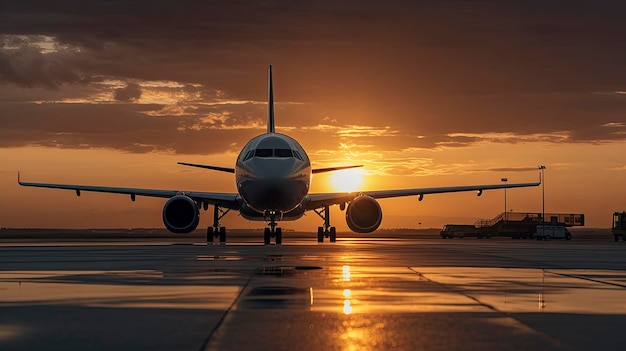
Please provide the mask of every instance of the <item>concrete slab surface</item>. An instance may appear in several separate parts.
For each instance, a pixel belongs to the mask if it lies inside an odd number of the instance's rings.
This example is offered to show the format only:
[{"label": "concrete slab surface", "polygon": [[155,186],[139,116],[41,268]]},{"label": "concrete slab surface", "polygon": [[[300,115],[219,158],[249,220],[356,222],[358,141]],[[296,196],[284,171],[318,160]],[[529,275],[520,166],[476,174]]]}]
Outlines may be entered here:
[{"label": "concrete slab surface", "polygon": [[270,350],[626,350],[626,246],[621,243],[588,241],[480,240],[452,240],[399,237],[375,238],[345,234],[335,243],[317,244],[314,234],[288,234],[282,246],[260,246],[261,239],[250,236],[233,237],[227,246],[146,238],[116,242],[33,240],[0,242],[0,350]]}]

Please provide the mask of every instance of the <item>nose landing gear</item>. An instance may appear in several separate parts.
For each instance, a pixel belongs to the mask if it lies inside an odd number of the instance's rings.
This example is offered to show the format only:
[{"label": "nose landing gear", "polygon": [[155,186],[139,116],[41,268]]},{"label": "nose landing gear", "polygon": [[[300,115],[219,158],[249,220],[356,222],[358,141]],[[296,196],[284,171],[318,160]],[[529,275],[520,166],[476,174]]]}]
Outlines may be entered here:
[{"label": "nose landing gear", "polygon": [[276,219],[282,217],[282,213],[275,211],[271,210],[266,212],[265,216],[268,220],[268,224],[269,228],[265,228],[264,233],[264,244],[269,245],[271,241],[271,238],[275,238],[275,245],[282,245],[282,228],[277,228],[277,224]]}]

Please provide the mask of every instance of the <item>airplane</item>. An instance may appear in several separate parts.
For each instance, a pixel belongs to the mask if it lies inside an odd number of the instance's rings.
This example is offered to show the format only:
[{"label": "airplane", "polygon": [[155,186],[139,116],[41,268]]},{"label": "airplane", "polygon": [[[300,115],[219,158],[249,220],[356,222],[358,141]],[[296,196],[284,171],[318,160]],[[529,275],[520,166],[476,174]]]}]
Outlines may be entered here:
[{"label": "airplane", "polygon": [[322,243],[326,237],[331,242],[336,242],[336,228],[330,224],[330,206],[339,205],[341,210],[346,212],[346,221],[349,228],[355,233],[370,233],[378,229],[382,220],[382,209],[377,199],[410,196],[417,196],[420,202],[428,194],[476,191],[478,197],[485,190],[539,186],[542,181],[540,173],[539,182],[404,189],[329,193],[309,193],[312,174],[362,167],[361,165],[320,168],[312,168],[309,157],[301,145],[293,138],[276,132],[275,127],[272,69],[270,64],[269,71],[268,121],[266,133],[254,137],[244,146],[236,160],[235,168],[222,167],[182,162],[177,164],[235,174],[237,193],[224,193],[192,191],[148,189],[65,184],[22,182],[18,171],[18,184],[22,186],[74,190],[79,197],[82,191],[112,193],[129,195],[133,202],[137,196],[168,198],[162,210],[162,219],[165,226],[171,233],[190,233],[198,227],[200,209],[208,210],[209,205],[213,205],[213,225],[207,228],[207,243],[219,237],[220,243],[226,243],[226,228],[220,225],[220,220],[232,210],[237,211],[247,220],[267,222],[264,232],[264,244],[269,245],[273,237],[276,245],[282,244],[282,229],[277,225],[281,221],[291,221],[299,219],[308,211],[313,211],[324,221],[317,231],[317,241]]}]

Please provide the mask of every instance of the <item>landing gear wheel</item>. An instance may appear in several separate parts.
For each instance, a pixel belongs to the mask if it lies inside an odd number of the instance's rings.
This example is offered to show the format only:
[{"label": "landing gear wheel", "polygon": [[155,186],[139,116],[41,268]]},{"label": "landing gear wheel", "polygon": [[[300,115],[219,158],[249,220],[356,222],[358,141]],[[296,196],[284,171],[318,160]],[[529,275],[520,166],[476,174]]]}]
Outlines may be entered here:
[{"label": "landing gear wheel", "polygon": [[323,243],[324,237],[328,237],[330,242],[336,242],[336,231],[335,227],[331,227],[330,222],[330,213],[329,206],[325,206],[321,209],[314,209],[314,211],[318,216],[324,220],[323,227],[318,227],[318,243]]},{"label": "landing gear wheel", "polygon": [[264,244],[266,245],[270,245],[271,233],[269,228],[265,228],[264,231]]},{"label": "landing gear wheel", "polygon": [[220,227],[219,232],[219,240],[221,244],[224,244],[226,241],[226,228],[224,227]]},{"label": "landing gear wheel", "polygon": [[207,244],[212,243],[213,241],[213,227],[207,227],[206,236],[206,240]]},{"label": "landing gear wheel", "polygon": [[282,228],[276,228],[275,237],[275,241],[276,245],[281,245],[282,243]]},{"label": "landing gear wheel", "polygon": [[331,227],[330,230],[330,242],[336,242],[336,229],[335,227]]},{"label": "landing gear wheel", "polygon": [[[207,229],[207,243],[213,243],[214,238],[219,238],[219,243],[224,244],[226,240],[226,227],[220,227],[220,221],[231,209],[222,210],[218,205],[215,205],[213,215],[213,226],[208,228]],[[208,208],[205,206],[205,210]]]}]

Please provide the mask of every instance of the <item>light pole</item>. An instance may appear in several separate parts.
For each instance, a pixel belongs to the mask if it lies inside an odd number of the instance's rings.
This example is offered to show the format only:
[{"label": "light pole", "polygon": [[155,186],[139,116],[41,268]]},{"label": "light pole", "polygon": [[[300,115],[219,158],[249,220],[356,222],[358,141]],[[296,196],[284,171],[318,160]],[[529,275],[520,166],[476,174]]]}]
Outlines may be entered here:
[{"label": "light pole", "polygon": [[[504,188],[504,219],[506,222],[507,218],[507,213],[506,196],[506,188]],[[508,178],[501,178],[501,181],[505,183],[505,185],[508,180]]]},{"label": "light pole", "polygon": [[546,168],[546,166],[544,165],[539,165],[538,167],[540,170],[541,174],[542,194],[542,223],[545,223],[545,186],[544,171]]}]

